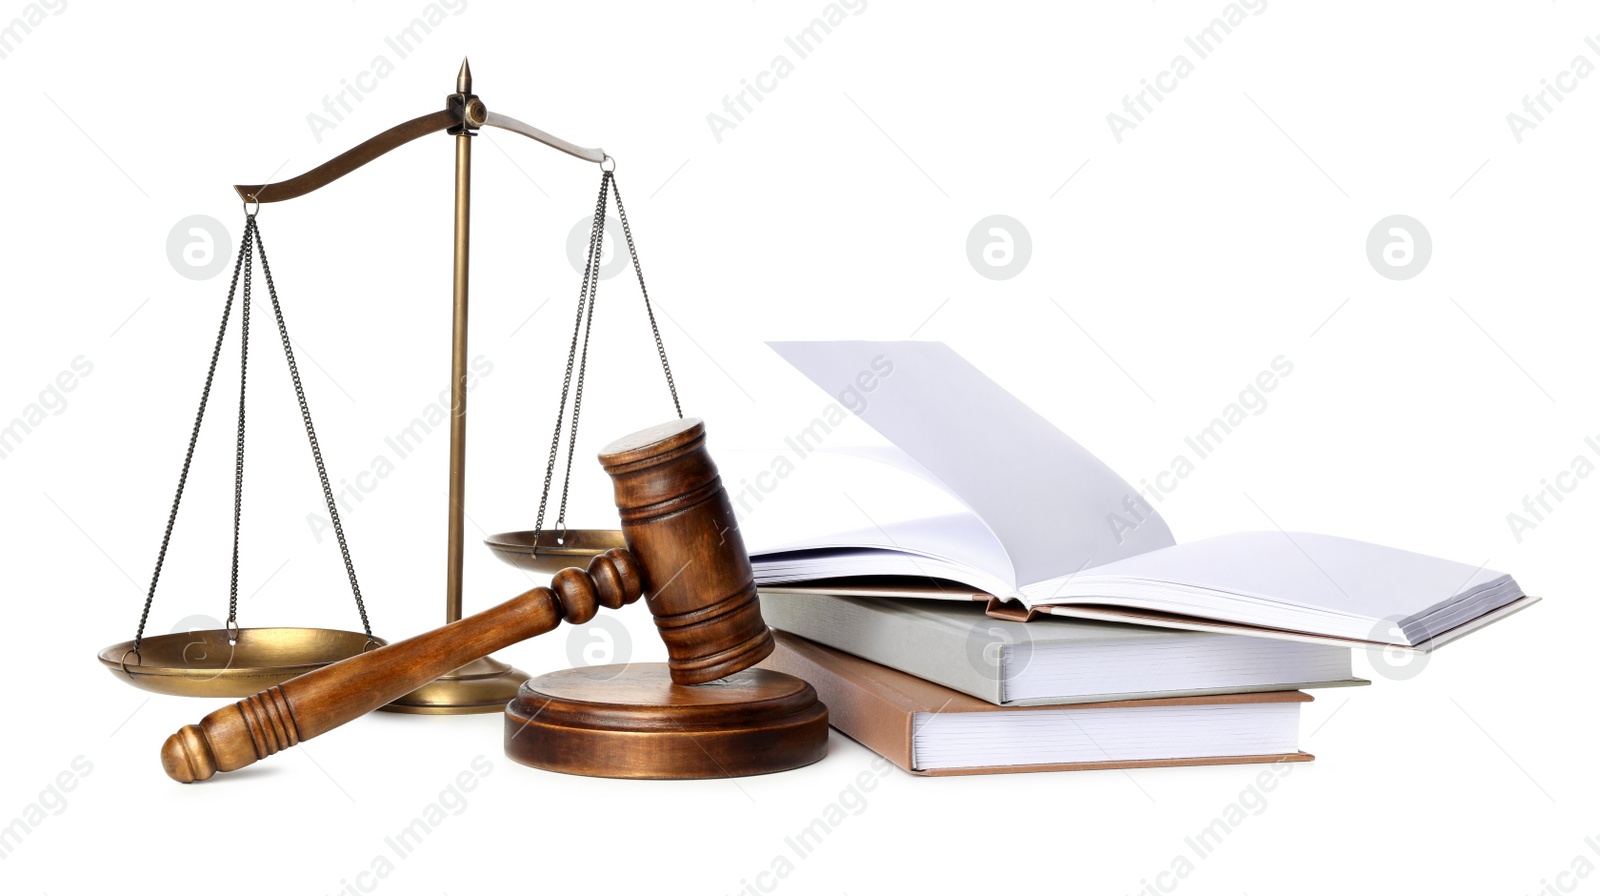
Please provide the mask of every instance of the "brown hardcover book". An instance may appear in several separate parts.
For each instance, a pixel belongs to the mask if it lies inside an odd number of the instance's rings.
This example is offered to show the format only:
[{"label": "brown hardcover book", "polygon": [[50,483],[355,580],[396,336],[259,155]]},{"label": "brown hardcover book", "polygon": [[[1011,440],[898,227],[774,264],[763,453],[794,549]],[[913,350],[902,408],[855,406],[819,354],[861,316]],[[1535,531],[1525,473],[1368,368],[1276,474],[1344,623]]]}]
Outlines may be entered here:
[{"label": "brown hardcover book", "polygon": [[1297,749],[1299,704],[1313,700],[1308,694],[1292,691],[1133,700],[1063,706],[999,706],[902,672],[878,665],[784,632],[775,632],[777,649],[759,665],[809,681],[828,708],[831,725],[915,775],[939,775],[1308,761],[1314,757]]}]

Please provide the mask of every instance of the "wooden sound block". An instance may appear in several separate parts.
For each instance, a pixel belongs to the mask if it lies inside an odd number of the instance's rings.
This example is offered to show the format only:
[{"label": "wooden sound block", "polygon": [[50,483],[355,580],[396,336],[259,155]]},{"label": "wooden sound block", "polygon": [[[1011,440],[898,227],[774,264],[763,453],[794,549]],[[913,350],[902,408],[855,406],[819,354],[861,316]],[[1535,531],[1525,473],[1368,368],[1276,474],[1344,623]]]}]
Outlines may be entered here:
[{"label": "wooden sound block", "polygon": [[701,685],[674,684],[664,663],[582,667],[543,675],[526,682],[506,708],[505,753],[513,760],[536,768],[588,776],[641,779],[697,779],[747,776],[799,768],[824,758],[827,748],[829,718],[814,689],[801,679],[765,669],[750,669]]}]

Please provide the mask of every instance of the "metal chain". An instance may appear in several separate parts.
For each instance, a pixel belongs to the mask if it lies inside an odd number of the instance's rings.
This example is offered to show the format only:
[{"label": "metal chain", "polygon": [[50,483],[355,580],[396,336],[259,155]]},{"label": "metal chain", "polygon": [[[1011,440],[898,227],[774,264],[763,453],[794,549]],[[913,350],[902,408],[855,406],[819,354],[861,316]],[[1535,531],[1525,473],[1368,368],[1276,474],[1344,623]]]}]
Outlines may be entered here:
[{"label": "metal chain", "polygon": [[336,505],[296,362],[258,226],[254,231],[256,249],[260,255],[263,274],[266,281],[276,321],[308,439],[332,524],[364,631],[370,641],[373,637],[368,616]]},{"label": "metal chain", "polygon": [[210,361],[199,404],[176,490],[164,532],[134,641],[133,653],[138,654],[174,528],[177,514],[182,499],[214,378],[241,273],[243,263],[255,226],[253,217],[248,217],[241,241],[226,301]]},{"label": "metal chain", "polygon": [[582,354],[578,366],[578,377],[574,392],[567,458],[560,504],[557,520],[557,526],[564,536],[566,531],[565,518],[570,489],[570,483],[586,375],[587,357],[597,294],[604,244],[604,197],[612,179],[611,172],[603,172],[601,190],[601,206],[596,229],[592,232],[590,260],[586,266],[592,271],[588,305],[584,326]]},{"label": "metal chain", "polygon": [[[241,368],[236,439],[236,461],[233,518],[233,535],[228,624],[230,644],[236,640],[240,544],[240,523],[241,517],[246,425],[246,389],[248,366],[249,327],[252,287],[253,253],[246,252],[244,259],[241,311]],[[250,224],[254,224],[254,216],[250,215]],[[260,234],[251,227],[258,240]]]},{"label": "metal chain", "polygon": [[614,177],[611,178],[611,189],[615,198],[621,224],[630,256],[642,293],[647,314],[674,406],[679,418],[683,416],[679,399],[663,342],[651,305],[625,209]]},{"label": "metal chain", "polygon": [[[619,190],[612,172],[604,170],[592,225],[588,250],[558,411],[551,444],[535,527],[535,547],[544,528],[547,505],[559,452],[559,447],[569,393],[572,398],[572,410],[565,471],[556,525],[560,533],[557,537],[558,544],[565,535],[570,483],[586,373],[588,350],[604,245],[605,211],[608,195],[614,196],[632,265],[639,283],[652,333],[676,413],[682,419],[681,403],[644,279],[636,247]],[[578,375],[575,389],[572,381],[575,368]],[[580,333],[583,351],[579,355]]]},{"label": "metal chain", "polygon": [[607,176],[603,174],[596,205],[574,327],[550,449],[535,527],[535,547],[543,528],[550,488],[552,483],[559,449],[560,436],[566,412],[566,406],[576,359],[580,332],[583,327],[591,289],[591,281],[598,282],[598,266],[596,256],[602,243],[600,235],[603,230],[604,207],[608,185]]}]

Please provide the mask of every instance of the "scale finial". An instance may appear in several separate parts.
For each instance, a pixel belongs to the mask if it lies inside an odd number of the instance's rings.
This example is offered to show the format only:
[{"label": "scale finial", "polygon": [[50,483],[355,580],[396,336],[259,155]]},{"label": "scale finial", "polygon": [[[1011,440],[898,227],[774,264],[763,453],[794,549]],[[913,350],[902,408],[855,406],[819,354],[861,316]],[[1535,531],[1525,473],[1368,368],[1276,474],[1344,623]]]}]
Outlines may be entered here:
[{"label": "scale finial", "polygon": [[461,94],[471,94],[472,90],[472,76],[468,59],[464,56],[457,78],[457,92]]}]

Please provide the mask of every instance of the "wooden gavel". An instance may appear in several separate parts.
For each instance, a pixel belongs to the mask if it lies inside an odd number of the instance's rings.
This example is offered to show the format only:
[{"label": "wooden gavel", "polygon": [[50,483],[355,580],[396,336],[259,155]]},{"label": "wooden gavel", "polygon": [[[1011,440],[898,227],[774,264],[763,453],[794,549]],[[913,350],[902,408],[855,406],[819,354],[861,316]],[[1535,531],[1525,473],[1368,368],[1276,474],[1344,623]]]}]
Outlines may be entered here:
[{"label": "wooden gavel", "polygon": [[568,567],[554,576],[550,587],[537,587],[493,608],[414,637],[310,672],[207,715],[198,725],[188,725],[167,739],[162,749],[162,763],[169,777],[185,783],[209,779],[215,772],[236,770],[362,716],[469,662],[555,628],[564,619],[575,624],[589,621],[601,606],[616,609],[644,595],[668,650],[671,681],[678,685],[706,684],[749,668],[773,651],[774,641],[760,614],[751,567],[727,496],[706,446],[703,422],[690,418],[659,425],[612,442],[599,456],[611,478],[627,549],[613,549],[592,559],[586,571]]}]

